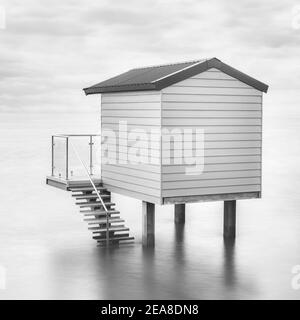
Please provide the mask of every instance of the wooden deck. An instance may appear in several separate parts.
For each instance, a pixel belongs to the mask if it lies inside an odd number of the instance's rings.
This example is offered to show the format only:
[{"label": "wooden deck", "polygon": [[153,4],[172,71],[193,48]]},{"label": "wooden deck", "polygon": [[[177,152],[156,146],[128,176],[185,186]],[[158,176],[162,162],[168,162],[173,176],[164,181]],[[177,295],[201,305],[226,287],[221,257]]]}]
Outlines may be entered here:
[{"label": "wooden deck", "polygon": [[[47,176],[46,179],[46,184],[47,184],[54,187],[68,191],[73,187],[85,187],[83,186],[89,187],[91,186],[91,182],[85,177],[74,177],[67,180],[62,178],[58,178],[53,176]],[[95,175],[96,176],[91,176],[93,177],[93,181],[96,185],[102,183],[102,181],[100,177]]]}]

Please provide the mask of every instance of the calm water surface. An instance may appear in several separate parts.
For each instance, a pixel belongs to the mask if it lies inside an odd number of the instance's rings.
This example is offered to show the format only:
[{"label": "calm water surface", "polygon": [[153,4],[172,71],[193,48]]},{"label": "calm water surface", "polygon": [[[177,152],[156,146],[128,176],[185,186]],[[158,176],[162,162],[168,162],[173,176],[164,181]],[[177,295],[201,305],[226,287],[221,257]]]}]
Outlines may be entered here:
[{"label": "calm water surface", "polygon": [[97,113],[24,113],[0,113],[1,152],[0,165],[0,265],[6,269],[6,290],[0,290],[0,298],[27,299],[186,299],[255,299],[300,298],[300,292],[291,288],[292,266],[300,263],[300,142],[300,122],[299,111],[281,113],[278,109],[265,108],[263,170],[263,198],[259,200],[245,200],[237,202],[237,238],[235,243],[224,243],[222,236],[222,202],[187,205],[186,222],[184,227],[176,229],[173,220],[173,206],[157,207],[156,220],[156,250],[143,250],[141,244],[141,203],[137,200],[117,195],[112,196],[136,239],[135,245],[107,251],[96,247],[69,193],[45,185],[45,177],[50,171],[50,135],[54,133],[75,132],[97,132],[98,121]]}]

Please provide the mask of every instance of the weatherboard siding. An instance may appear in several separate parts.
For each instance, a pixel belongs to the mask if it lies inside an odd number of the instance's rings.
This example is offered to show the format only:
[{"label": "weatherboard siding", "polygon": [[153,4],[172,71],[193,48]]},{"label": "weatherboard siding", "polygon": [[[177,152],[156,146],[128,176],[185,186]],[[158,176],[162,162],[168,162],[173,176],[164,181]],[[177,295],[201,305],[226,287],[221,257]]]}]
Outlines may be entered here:
[{"label": "weatherboard siding", "polygon": [[[119,153],[123,156],[129,156],[130,148],[135,145],[135,139],[130,132],[142,129],[148,132],[160,130],[161,126],[161,93],[158,91],[139,91],[137,92],[132,92],[112,93],[102,94],[101,101],[101,116],[102,134],[108,129],[113,130],[117,135],[120,133],[124,134],[124,128],[119,128],[119,121],[126,121],[127,125],[128,141],[128,149],[123,150]],[[139,163],[135,164],[130,162],[122,164],[117,161],[114,164],[114,160],[118,153],[111,152],[108,158],[108,163],[102,162],[102,177],[103,183],[110,191],[136,198],[141,200],[161,204],[161,169],[160,135],[156,132],[152,133],[154,142],[149,145],[147,141],[142,139],[139,144],[141,150],[155,159],[155,163]],[[119,143],[125,142],[126,138],[121,137],[116,142],[116,149],[118,152]]]},{"label": "weatherboard siding", "polygon": [[[202,128],[204,132],[204,170],[202,174],[186,175],[187,166],[184,162],[180,164],[175,164],[177,147],[163,142],[162,162],[166,159],[172,163],[162,165],[162,197],[175,197],[247,192],[259,192],[261,188],[261,180],[262,108],[262,93],[248,85],[216,69],[211,69],[200,74],[175,84],[162,90],[162,127],[169,130]],[[177,158],[184,160],[177,154]]]}]

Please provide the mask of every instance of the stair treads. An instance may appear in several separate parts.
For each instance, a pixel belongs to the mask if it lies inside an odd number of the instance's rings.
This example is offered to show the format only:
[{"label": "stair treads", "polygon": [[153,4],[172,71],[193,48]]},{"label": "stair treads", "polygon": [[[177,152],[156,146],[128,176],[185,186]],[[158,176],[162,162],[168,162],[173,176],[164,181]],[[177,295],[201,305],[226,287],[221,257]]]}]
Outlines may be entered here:
[{"label": "stair treads", "polygon": [[[86,221],[89,219],[85,219],[84,221],[88,222],[89,225],[96,224],[104,224],[106,223],[106,219],[90,219],[90,221]],[[109,219],[109,223],[120,222],[125,222],[125,220],[121,219]]]},{"label": "stair treads", "polygon": [[[132,240],[135,238],[133,237],[116,237],[114,238],[109,238],[109,241],[121,241]],[[106,239],[98,239],[97,242],[106,242]]]},{"label": "stair treads", "polygon": [[[125,233],[123,234],[111,235],[109,236],[109,240],[114,240],[116,238],[125,237],[129,237],[129,233]],[[93,239],[98,240],[106,239],[106,235],[99,235],[97,236],[93,236]]]},{"label": "stair treads", "polygon": [[[108,215],[105,213],[97,213],[93,212],[95,213],[86,213],[83,215],[87,217],[91,216],[95,216],[100,217],[98,216],[105,217]],[[109,216],[113,215],[117,215],[115,214],[119,215],[121,213],[115,212],[111,213],[108,213]]]},{"label": "stair treads", "polygon": [[[97,193],[95,189],[91,186],[74,186],[69,188],[72,192],[72,197],[76,200],[75,204],[84,209],[79,209],[80,213],[83,213],[84,220],[88,225],[88,230],[91,230],[93,235],[93,239],[97,241],[97,246],[116,245],[122,244],[122,245],[134,243],[134,237],[129,235],[129,228],[124,225],[125,220],[121,219],[120,212],[114,209],[115,203],[111,202],[111,194],[105,187],[96,185]],[[103,202],[108,210],[104,210]],[[99,199],[97,192],[100,194],[101,199]],[[108,241],[106,238],[108,235]]]},{"label": "stair treads", "polygon": [[[129,228],[124,226],[122,227],[118,227],[112,226],[114,227],[110,227],[108,230],[108,231],[112,232],[112,231],[114,232],[129,231]],[[107,230],[106,228],[100,228],[99,230],[92,232],[95,233],[99,233],[106,232]]]},{"label": "stair treads", "polygon": [[[72,195],[72,196],[77,198],[75,199],[99,199],[98,195],[96,194],[89,194],[85,195]],[[102,194],[100,194],[101,198],[110,198],[110,195]]]},{"label": "stair treads", "polygon": [[[85,202],[76,202],[76,205],[79,205],[81,207],[96,207],[103,206],[101,202],[89,202],[91,203]],[[109,202],[105,202],[103,203],[107,206],[111,206],[115,205],[115,203]]]},{"label": "stair treads", "polygon": [[[99,233],[99,230],[103,230],[103,229],[106,230],[105,225],[104,226],[90,227],[87,229],[92,230],[92,233]],[[126,226],[123,224],[119,224],[121,225],[113,225],[114,228],[122,228]],[[100,231],[102,232],[104,231]]]},{"label": "stair treads", "polygon": [[115,210],[107,210],[109,211],[101,210],[80,210],[80,213],[93,213],[98,214],[96,213],[103,214],[107,214],[105,213],[112,214],[120,214],[120,212]]},{"label": "stair treads", "polygon": [[[70,187],[68,188],[72,191],[93,191],[96,190],[92,187]],[[99,190],[106,190],[106,188],[98,186],[96,186],[96,189]]]}]

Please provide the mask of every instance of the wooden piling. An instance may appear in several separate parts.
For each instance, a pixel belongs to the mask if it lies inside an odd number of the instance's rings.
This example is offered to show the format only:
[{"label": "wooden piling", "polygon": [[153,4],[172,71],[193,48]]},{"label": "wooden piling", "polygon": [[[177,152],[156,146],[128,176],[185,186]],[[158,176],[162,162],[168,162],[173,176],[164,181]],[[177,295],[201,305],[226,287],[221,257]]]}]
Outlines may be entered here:
[{"label": "wooden piling", "polygon": [[227,201],[224,201],[224,212],[223,231],[223,237],[227,239],[229,238],[233,239],[236,235],[236,200],[231,200]]},{"label": "wooden piling", "polygon": [[182,204],[175,204],[174,207],[174,220],[176,224],[184,224],[185,222],[185,205],[184,203]]},{"label": "wooden piling", "polygon": [[150,202],[143,201],[142,204],[142,212],[143,218],[142,216],[143,224],[143,233],[142,238],[143,246],[146,247],[154,247],[155,245],[155,205],[152,203],[148,203]]}]

